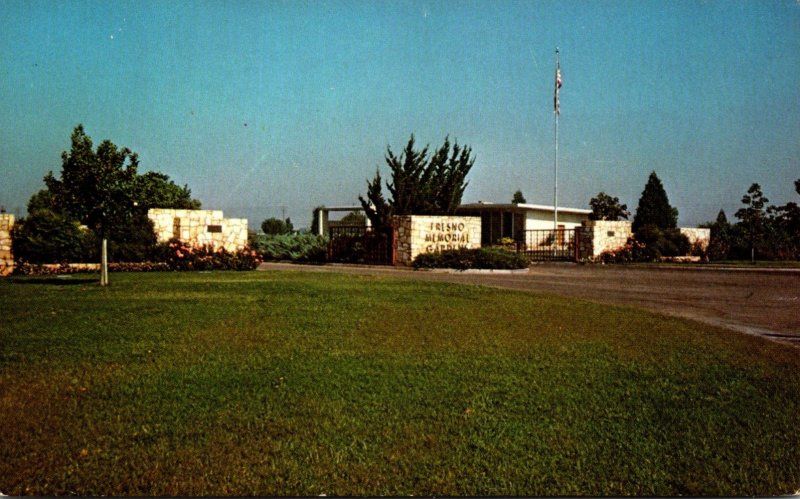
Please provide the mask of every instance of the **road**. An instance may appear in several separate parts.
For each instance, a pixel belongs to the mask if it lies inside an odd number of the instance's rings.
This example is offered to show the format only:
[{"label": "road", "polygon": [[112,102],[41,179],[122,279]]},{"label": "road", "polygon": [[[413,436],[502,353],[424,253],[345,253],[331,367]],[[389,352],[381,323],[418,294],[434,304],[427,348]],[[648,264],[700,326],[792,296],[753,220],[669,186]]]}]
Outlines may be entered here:
[{"label": "road", "polygon": [[639,307],[671,315],[695,320],[741,332],[800,346],[800,269],[740,269],[699,266],[633,266],[611,265],[544,264],[532,265],[528,273],[446,273],[400,269],[389,267],[369,267],[340,265],[306,266],[278,263],[264,263],[259,270],[299,270],[319,272],[342,272],[378,275],[391,275],[398,278],[461,283],[531,291],[606,303]]}]

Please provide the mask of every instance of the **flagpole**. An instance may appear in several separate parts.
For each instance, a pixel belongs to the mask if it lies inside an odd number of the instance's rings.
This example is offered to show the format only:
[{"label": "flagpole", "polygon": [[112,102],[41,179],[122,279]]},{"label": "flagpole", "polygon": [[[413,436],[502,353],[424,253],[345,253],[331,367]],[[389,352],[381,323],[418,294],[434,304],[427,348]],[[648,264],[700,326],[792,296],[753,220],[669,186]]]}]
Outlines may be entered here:
[{"label": "flagpole", "polygon": [[555,147],[554,162],[554,235],[554,247],[557,242],[558,230],[558,208],[557,204],[558,194],[558,161],[559,129],[559,123],[560,105],[558,91],[559,93],[560,65],[559,49],[557,47],[555,52],[556,58],[556,74],[554,111],[555,121],[554,127],[555,131],[554,136]]}]

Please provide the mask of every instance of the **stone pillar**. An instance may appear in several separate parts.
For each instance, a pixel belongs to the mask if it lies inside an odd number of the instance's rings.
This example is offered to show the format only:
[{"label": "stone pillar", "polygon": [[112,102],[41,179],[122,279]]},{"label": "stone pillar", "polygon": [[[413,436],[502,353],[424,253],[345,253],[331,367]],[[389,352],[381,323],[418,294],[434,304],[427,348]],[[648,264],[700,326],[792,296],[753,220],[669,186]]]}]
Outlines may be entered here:
[{"label": "stone pillar", "polygon": [[14,267],[14,261],[12,251],[12,246],[11,231],[15,223],[15,218],[13,214],[3,213],[0,216],[0,276],[6,276],[12,274]]},{"label": "stone pillar", "polygon": [[614,251],[624,247],[628,240],[632,236],[631,222],[627,221],[613,221],[587,220],[582,223],[580,230],[580,251],[579,258],[592,260],[601,254],[606,251]]}]

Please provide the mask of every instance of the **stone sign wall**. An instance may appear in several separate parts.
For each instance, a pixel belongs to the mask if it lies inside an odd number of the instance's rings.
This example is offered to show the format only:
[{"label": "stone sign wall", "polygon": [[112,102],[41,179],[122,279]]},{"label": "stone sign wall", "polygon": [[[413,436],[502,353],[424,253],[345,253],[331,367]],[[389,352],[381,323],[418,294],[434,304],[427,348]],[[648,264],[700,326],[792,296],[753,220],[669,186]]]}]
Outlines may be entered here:
[{"label": "stone sign wall", "polygon": [[5,276],[11,274],[14,268],[14,261],[12,251],[12,246],[11,231],[15,223],[15,218],[13,214],[3,213],[0,216],[0,276]]},{"label": "stone sign wall", "polygon": [[624,247],[627,241],[632,235],[631,221],[614,221],[586,220],[582,222],[582,226],[576,229],[580,245],[579,256],[580,259],[592,259],[597,257],[605,251],[613,251]]},{"label": "stone sign wall", "polygon": [[481,217],[445,216],[415,216],[397,216],[393,218],[395,230],[395,265],[410,266],[418,254],[429,253],[462,248],[472,249],[481,247]]},{"label": "stone sign wall", "polygon": [[154,209],[149,209],[148,218],[153,222],[155,234],[159,242],[167,242],[174,237],[191,246],[210,246],[216,249],[222,248],[232,252],[243,249],[248,245],[248,219],[225,219],[221,210]]}]

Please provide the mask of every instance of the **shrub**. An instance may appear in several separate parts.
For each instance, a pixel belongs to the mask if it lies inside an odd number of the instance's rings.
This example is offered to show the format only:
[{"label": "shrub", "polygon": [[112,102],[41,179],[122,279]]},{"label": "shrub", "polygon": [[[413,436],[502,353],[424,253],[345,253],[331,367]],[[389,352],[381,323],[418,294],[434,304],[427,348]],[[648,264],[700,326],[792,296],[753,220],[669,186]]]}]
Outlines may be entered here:
[{"label": "shrub", "polygon": [[680,256],[687,255],[691,249],[691,245],[687,237],[681,233],[679,229],[675,228],[662,229],[652,224],[648,224],[641,227],[636,231],[635,236],[636,240],[645,245],[644,254],[647,260],[656,260],[663,256]]},{"label": "shrub", "polygon": [[606,251],[602,253],[597,257],[597,261],[601,263],[623,263],[644,262],[655,261],[656,259],[651,251],[642,243],[631,237],[622,248],[614,251]]},{"label": "shrub", "polygon": [[26,218],[21,219],[14,227],[12,236],[13,253],[17,261],[23,261],[35,264],[67,262],[98,261],[99,244],[91,231],[82,229],[77,222],[48,209],[40,209],[35,211]]},{"label": "shrub", "polygon": [[158,245],[155,252],[157,261],[163,262],[172,270],[253,270],[260,264],[261,259],[256,251],[251,249],[245,249],[234,252],[230,252],[224,249],[215,249],[209,246],[193,247],[173,238],[169,242]]},{"label": "shrub", "polygon": [[283,235],[274,235],[260,236],[255,238],[253,246],[264,260],[288,260],[303,263],[324,263],[327,256],[327,241],[326,237],[309,234],[285,234]]},{"label": "shrub", "polygon": [[443,268],[451,268],[460,270],[473,269],[520,269],[527,268],[529,264],[527,259],[516,253],[497,248],[482,248],[478,249],[465,249],[449,250],[436,253],[424,253],[417,256],[412,265],[418,269]]}]

